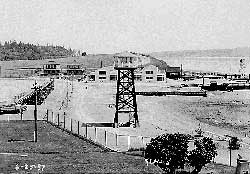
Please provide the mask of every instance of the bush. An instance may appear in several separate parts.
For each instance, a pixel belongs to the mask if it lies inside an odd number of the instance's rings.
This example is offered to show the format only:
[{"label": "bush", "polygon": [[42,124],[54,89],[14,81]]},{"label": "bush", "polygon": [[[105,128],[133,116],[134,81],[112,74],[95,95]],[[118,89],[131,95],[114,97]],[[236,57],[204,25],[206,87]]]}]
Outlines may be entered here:
[{"label": "bush", "polygon": [[229,147],[228,148],[232,150],[238,150],[240,146],[239,141],[240,140],[236,137],[231,137],[231,139],[229,143]]},{"label": "bush", "polygon": [[[215,145],[211,138],[205,137],[201,139],[194,140],[195,149],[188,151],[188,144],[192,136],[185,134],[174,133],[176,134],[164,134],[152,139],[146,148],[145,153],[145,158],[151,163],[158,166],[167,173],[174,174],[176,169],[183,169],[185,164],[189,164],[195,168],[192,173],[196,174],[200,172],[203,166],[212,161],[212,160],[217,154]],[[182,173],[186,173],[183,170]]]}]

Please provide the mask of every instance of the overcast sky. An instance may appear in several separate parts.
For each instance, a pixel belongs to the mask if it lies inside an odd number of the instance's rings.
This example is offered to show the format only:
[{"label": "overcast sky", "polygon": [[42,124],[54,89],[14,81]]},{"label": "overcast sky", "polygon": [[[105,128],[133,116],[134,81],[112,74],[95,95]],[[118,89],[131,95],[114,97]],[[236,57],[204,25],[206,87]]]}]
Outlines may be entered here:
[{"label": "overcast sky", "polygon": [[231,48],[245,46],[250,46],[250,0],[33,0],[0,0],[0,40],[14,40],[33,43],[45,44],[47,43],[84,50],[88,53],[113,53],[127,50],[131,51],[144,52],[175,50],[222,48]]}]

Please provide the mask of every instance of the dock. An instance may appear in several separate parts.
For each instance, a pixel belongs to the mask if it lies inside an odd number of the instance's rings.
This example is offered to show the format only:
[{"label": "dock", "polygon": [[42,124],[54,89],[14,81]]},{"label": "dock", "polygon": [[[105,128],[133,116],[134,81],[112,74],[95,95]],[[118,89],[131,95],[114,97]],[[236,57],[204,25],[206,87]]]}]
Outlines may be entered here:
[{"label": "dock", "polygon": [[206,97],[207,95],[206,91],[189,92],[179,91],[163,92],[157,91],[153,91],[155,92],[136,92],[136,95],[152,96],[159,96],[174,95],[190,96],[201,96]]},{"label": "dock", "polygon": [[241,90],[249,90],[250,88],[250,84],[248,83],[224,83],[220,85],[219,85],[215,83],[213,84],[211,83],[210,85],[206,85],[201,87],[203,89],[209,91],[215,91],[217,90],[222,91],[226,91]]},{"label": "dock", "polygon": [[[54,80],[50,80],[50,81],[45,83],[38,87],[37,94],[37,104],[40,105],[43,103],[43,102],[51,92],[54,88]],[[19,95],[16,102],[15,100],[15,104],[18,105],[35,105],[35,89],[31,90],[25,94],[22,94],[20,97]]]}]

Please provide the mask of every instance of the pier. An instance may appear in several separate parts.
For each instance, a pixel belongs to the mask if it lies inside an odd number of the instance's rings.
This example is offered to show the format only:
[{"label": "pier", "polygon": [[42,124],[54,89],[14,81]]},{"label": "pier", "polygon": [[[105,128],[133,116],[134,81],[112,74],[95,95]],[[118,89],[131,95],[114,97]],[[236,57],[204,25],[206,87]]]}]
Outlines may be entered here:
[{"label": "pier", "polygon": [[205,90],[212,91],[220,90],[221,91],[225,91],[240,90],[250,89],[250,84],[248,83],[224,83],[220,85],[219,85],[216,83],[211,83],[210,85],[202,86],[201,88]]},{"label": "pier", "polygon": [[[37,95],[37,104],[40,105],[43,103],[43,102],[51,92],[54,88],[54,80],[49,80],[51,81],[47,82],[40,86],[38,86]],[[20,96],[19,95],[17,101],[15,101],[15,104],[24,105],[24,104],[29,105],[34,105],[35,103],[35,90],[30,90],[29,92]]]},{"label": "pier", "polygon": [[159,96],[174,95],[190,96],[201,96],[206,97],[207,95],[206,91],[189,92],[185,92],[183,91],[184,92],[177,91],[165,92],[161,92],[155,91],[157,92],[153,91],[155,92],[136,92],[136,95],[152,96]]}]

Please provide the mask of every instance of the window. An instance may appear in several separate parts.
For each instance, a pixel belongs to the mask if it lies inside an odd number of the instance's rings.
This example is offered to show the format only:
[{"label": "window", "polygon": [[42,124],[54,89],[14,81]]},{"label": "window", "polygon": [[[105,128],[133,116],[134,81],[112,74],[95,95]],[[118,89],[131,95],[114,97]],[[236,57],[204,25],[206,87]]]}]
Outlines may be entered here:
[{"label": "window", "polygon": [[152,79],[153,79],[153,77],[146,77],[146,79],[149,79],[147,80]]},{"label": "window", "polygon": [[135,76],[135,80],[141,81],[142,80],[142,76],[140,75],[135,75],[134,78]]},{"label": "window", "polygon": [[112,81],[116,81],[117,79],[117,75],[110,75],[110,80]]},{"label": "window", "polygon": [[106,75],[106,71],[99,71],[99,75]]},{"label": "window", "polygon": [[146,71],[146,74],[153,74],[153,71]]},{"label": "window", "polygon": [[157,75],[157,81],[164,81],[164,76],[160,75]]},{"label": "window", "polygon": [[67,65],[67,68],[70,69],[80,69],[80,65]]},{"label": "window", "polygon": [[47,66],[46,64],[46,69],[56,69],[56,65],[54,64],[48,64]]},{"label": "window", "polygon": [[95,75],[90,75],[90,80],[96,81],[95,80]]},{"label": "window", "polygon": [[99,77],[100,80],[102,80],[106,79],[106,77]]}]

